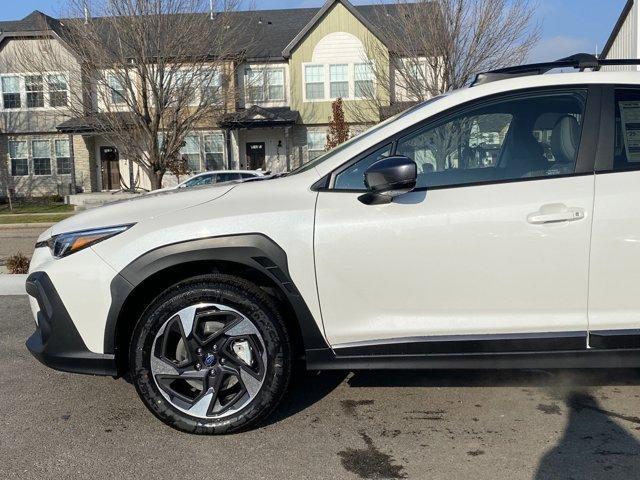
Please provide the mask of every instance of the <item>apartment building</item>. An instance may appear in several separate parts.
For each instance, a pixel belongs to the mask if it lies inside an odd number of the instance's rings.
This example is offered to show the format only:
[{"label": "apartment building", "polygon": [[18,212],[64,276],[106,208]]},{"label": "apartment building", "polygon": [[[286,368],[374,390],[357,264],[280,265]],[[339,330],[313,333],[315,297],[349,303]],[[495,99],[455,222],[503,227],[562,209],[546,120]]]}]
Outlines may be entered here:
[{"label": "apartment building", "polygon": [[[320,8],[311,8],[234,12],[253,26],[250,35],[259,41],[247,41],[242,58],[230,67],[230,86],[237,94],[218,120],[209,125],[201,125],[187,136],[181,153],[188,158],[193,172],[222,168],[259,169],[275,172],[290,170],[324,152],[332,101],[343,98],[347,120],[354,134],[380,119],[382,109],[392,107],[396,99],[389,88],[380,88],[380,97],[372,103],[370,91],[377,92],[373,66],[376,61],[394,68],[385,42],[384,21],[392,24],[396,7],[375,5],[355,6],[344,0],[329,0]],[[70,64],[74,62],[74,54],[58,33],[62,22],[36,11],[19,21],[0,22],[0,84],[2,95],[0,106],[0,163],[5,175],[0,175],[1,197],[9,188],[18,196],[66,195],[73,189],[89,192],[121,189],[133,173],[138,187],[149,188],[150,184],[142,172],[120,155],[118,147],[94,127],[91,114],[76,119],[64,110],[74,86],[66,73],[54,71],[36,75],[22,72],[17,59],[33,50],[32,45],[45,37],[56,39],[61,55],[68,55]],[[166,175],[165,185],[176,180]]]}]

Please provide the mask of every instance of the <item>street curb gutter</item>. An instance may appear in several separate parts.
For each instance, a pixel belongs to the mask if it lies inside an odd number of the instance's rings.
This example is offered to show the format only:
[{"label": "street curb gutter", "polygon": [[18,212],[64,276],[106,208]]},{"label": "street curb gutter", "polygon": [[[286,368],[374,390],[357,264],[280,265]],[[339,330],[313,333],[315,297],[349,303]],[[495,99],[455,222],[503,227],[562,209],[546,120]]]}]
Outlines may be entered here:
[{"label": "street curb gutter", "polygon": [[0,296],[15,295],[26,295],[25,283],[28,275],[24,274],[0,274]]},{"label": "street curb gutter", "polygon": [[0,230],[7,229],[18,229],[41,228],[47,228],[55,225],[55,221],[54,223],[27,223],[5,224],[0,224]]}]

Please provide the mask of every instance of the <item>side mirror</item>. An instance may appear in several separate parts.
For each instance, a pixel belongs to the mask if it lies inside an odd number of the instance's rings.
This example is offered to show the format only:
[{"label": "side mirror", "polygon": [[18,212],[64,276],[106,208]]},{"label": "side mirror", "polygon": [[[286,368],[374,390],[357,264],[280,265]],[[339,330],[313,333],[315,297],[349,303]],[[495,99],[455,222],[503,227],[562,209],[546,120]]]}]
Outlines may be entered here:
[{"label": "side mirror", "polygon": [[358,198],[362,203],[369,205],[376,205],[389,203],[396,197],[408,193],[414,189],[416,185],[417,175],[417,166],[415,162],[408,157],[400,156],[392,156],[380,160],[372,164],[365,172],[365,184],[369,191]]}]

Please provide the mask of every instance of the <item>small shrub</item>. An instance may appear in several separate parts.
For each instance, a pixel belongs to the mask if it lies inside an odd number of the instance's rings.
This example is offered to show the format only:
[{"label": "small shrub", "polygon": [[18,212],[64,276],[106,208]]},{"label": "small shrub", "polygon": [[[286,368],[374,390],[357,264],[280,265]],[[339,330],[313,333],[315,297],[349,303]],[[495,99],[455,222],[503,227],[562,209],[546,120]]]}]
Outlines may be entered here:
[{"label": "small shrub", "polygon": [[8,269],[10,274],[24,274],[28,273],[30,259],[23,254],[19,252],[12,255],[7,258],[6,265]]},{"label": "small shrub", "polygon": [[55,203],[63,203],[64,201],[64,197],[58,194],[54,194],[49,197],[49,201]]}]

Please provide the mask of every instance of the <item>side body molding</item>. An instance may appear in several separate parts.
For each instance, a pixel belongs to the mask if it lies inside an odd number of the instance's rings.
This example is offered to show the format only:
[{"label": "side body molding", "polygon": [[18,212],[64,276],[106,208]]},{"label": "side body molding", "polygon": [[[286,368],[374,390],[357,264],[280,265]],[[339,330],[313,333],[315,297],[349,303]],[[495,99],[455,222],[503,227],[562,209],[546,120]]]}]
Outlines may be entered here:
[{"label": "side body molding", "polygon": [[168,268],[191,262],[214,261],[231,262],[244,265],[259,271],[272,280],[279,288],[294,310],[303,340],[305,350],[323,350],[329,348],[317,324],[304,300],[291,279],[288,268],[286,252],[271,239],[263,234],[252,233],[247,234],[212,237],[193,240],[166,245],[150,251],[137,258],[123,269],[114,279],[111,284],[112,303],[108,316],[105,329],[104,353],[115,353],[116,329],[119,321],[135,321],[135,319],[120,319],[121,313],[127,299],[137,286],[153,275]]}]

